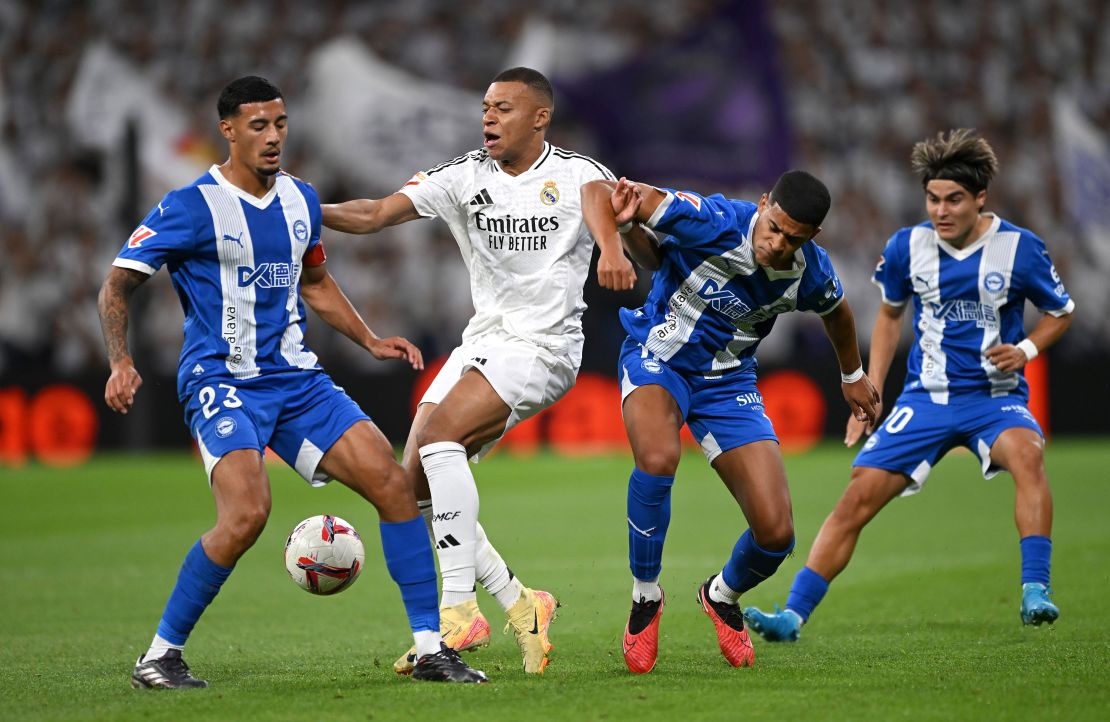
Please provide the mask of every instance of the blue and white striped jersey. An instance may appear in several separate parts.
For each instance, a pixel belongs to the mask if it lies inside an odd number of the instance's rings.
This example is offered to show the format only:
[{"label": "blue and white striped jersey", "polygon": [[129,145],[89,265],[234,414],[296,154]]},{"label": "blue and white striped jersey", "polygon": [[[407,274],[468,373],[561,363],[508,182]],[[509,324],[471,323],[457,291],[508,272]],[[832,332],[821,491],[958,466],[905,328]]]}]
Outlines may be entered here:
[{"label": "blue and white striped jersey", "polygon": [[191,384],[214,374],[242,380],[270,373],[319,368],[316,356],[303,345],[305,311],[298,291],[304,253],[320,244],[321,213],[318,196],[310,185],[281,172],[267,195],[260,199],[231,184],[215,166],[191,185],[168,193],[129,238],[112,265],[153,274],[165,263],[184,310],[184,341],[179,361],[178,392],[183,401]]},{"label": "blue and white striped jersey", "polygon": [[632,338],[677,371],[712,376],[738,369],[754,369],[756,345],[770,332],[778,315],[795,310],[813,311],[823,315],[833,310],[843,298],[842,287],[825,250],[809,240],[795,253],[793,269],[781,271],[761,266],[755,261],[751,238],[758,217],[756,204],[716,195],[704,197],[692,192],[661,189],[667,194],[646,225],[670,237],[662,239],[663,258],[661,267],[655,272],[650,296],[639,310],[621,309],[621,322]]},{"label": "blue and white striped jersey", "polygon": [[913,296],[915,340],[909,356],[904,392],[920,390],[927,392],[935,403],[946,404],[951,395],[986,393],[993,397],[1012,394],[1027,398],[1028,389],[1022,372],[1002,373],[987,360],[984,351],[997,344],[1015,344],[1025,337],[1023,326],[1024,303],[1027,298],[1041,311],[1062,317],[1075,308],[1040,238],[995,216],[986,234],[968,246],[958,250],[938,237],[930,222],[899,230],[889,239],[871,280],[881,289],[884,303],[900,307]]}]

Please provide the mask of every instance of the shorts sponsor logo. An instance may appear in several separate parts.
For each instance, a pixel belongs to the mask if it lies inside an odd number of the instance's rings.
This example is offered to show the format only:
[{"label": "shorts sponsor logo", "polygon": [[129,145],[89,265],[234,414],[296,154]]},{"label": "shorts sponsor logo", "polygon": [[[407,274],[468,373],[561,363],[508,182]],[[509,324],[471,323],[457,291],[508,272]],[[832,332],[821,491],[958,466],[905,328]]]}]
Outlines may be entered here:
[{"label": "shorts sponsor logo", "polygon": [[984,278],[984,288],[991,293],[997,293],[1002,290],[1005,284],[1005,280],[1003,275],[996,271],[994,271],[987,274]]},{"label": "shorts sponsor logo", "polygon": [[663,367],[659,362],[653,359],[646,359],[641,362],[641,368],[646,371],[653,374],[661,374],[663,371]]},{"label": "shorts sponsor logo", "polygon": [[750,406],[757,410],[762,410],[763,404],[763,400],[761,394],[758,392],[746,392],[735,397],[739,407],[745,407]]},{"label": "shorts sponsor logo", "polygon": [[293,230],[295,238],[300,242],[306,242],[308,239],[308,230],[307,225],[303,220],[297,219],[293,225]]},{"label": "shorts sponsor logo", "polygon": [[215,431],[217,436],[221,438],[227,438],[235,432],[236,428],[236,422],[231,416],[225,416],[218,419],[215,425]]},{"label": "shorts sponsor logo", "polygon": [[1025,405],[1018,404],[1009,404],[1004,406],[999,409],[1003,412],[1007,412],[1016,413],[1030,420],[1035,420],[1032,414]]},{"label": "shorts sponsor logo", "polygon": [[867,441],[863,446],[863,450],[866,451],[870,450],[879,444],[879,436],[873,434]]}]

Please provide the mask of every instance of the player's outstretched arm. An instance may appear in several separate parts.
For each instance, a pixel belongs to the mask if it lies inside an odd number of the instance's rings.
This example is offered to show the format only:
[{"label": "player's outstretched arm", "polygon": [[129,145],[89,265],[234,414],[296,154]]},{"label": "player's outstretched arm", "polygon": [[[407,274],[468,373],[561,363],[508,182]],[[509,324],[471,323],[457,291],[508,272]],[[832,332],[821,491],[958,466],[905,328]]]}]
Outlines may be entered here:
[{"label": "player's outstretched arm", "polygon": [[[897,346],[901,331],[901,320],[905,306],[894,306],[884,303],[880,307],[872,332],[868,366],[868,375],[874,387],[878,392],[881,399],[886,377],[889,371]],[[874,430],[876,424],[860,421],[854,415],[850,415],[846,426],[845,445],[851,447],[866,433],[870,435]],[[876,415],[876,422],[881,414]]]},{"label": "player's outstretched arm", "polygon": [[112,266],[98,294],[98,311],[108,356],[111,373],[105,387],[105,401],[110,408],[119,413],[126,414],[133,404],[135,395],[143,381],[135,368],[127,343],[127,336],[129,317],[129,301],[135,289],[149,278],[146,274],[129,269]]},{"label": "player's outstretched arm", "polygon": [[416,370],[422,370],[424,366],[421,351],[407,340],[401,337],[379,338],[366,324],[323,264],[304,268],[301,279],[300,295],[308,305],[321,319],[368,351],[377,359],[404,359]]},{"label": "player's outstretched arm", "polygon": [[333,230],[353,234],[367,234],[377,232],[384,228],[420,218],[410,198],[402,193],[395,193],[383,199],[360,199],[337,204],[325,204],[321,205],[323,225]]},{"label": "player's outstretched arm", "polygon": [[986,351],[986,357],[998,370],[1007,373],[1013,372],[1022,368],[1037,355],[1056,343],[1068,329],[1073,319],[1073,313],[1057,316],[1045,313],[1039,320],[1025,340],[1016,345],[1012,344],[1000,344],[992,347]]},{"label": "player's outstretched arm", "polygon": [[881,409],[880,397],[868,376],[862,373],[862,362],[858,347],[854,318],[847,299],[843,299],[836,308],[822,317],[827,334],[834,347],[840,366],[842,378],[849,379],[842,382],[842,392],[852,411],[853,417],[861,424],[865,423],[868,428],[873,428]]}]

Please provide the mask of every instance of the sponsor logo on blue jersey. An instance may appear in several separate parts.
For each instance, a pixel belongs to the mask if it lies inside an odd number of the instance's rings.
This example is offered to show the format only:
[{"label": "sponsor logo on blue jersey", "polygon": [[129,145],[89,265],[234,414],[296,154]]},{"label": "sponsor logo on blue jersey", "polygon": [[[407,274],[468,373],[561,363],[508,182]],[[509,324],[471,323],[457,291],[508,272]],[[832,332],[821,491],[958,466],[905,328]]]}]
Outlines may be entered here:
[{"label": "sponsor logo on blue jersey", "polygon": [[292,286],[294,277],[298,269],[296,264],[274,262],[276,263],[263,263],[254,268],[247,266],[238,266],[238,286],[243,288],[255,285],[262,288],[286,288]]},{"label": "sponsor logo on blue jersey", "polygon": [[966,300],[952,300],[942,303],[931,302],[927,304],[935,318],[954,322],[974,321],[978,328],[996,327],[1000,324],[997,309],[992,305]]},{"label": "sponsor logo on blue jersey", "polygon": [[740,299],[731,291],[720,288],[713,279],[707,279],[698,294],[703,300],[707,301],[712,308],[733,320],[737,320],[750,312],[751,308]]}]

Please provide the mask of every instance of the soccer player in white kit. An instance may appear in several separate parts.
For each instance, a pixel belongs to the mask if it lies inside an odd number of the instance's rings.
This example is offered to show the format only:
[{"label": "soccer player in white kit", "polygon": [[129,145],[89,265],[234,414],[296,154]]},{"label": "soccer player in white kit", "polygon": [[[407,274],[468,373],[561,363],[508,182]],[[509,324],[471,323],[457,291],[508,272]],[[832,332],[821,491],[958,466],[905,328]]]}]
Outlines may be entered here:
[{"label": "soccer player in white kit", "polygon": [[[363,234],[415,219],[440,216],[449,226],[469,271],[475,312],[455,349],[421,400],[404,453],[404,465],[412,472],[421,508],[430,521],[442,577],[441,631],[448,646],[463,651],[488,644],[489,625],[476,604],[475,583],[481,583],[505,609],[520,646],[525,673],[543,673],[551,646],[546,633],[558,603],[550,593],[526,588],[513,575],[478,524],[479,498],[467,460],[479,461],[511,427],[553,404],[573,386],[581,362],[583,290],[594,243],[582,218],[579,188],[590,180],[615,178],[605,167],[590,158],[553,146],[544,139],[553,111],[553,95],[549,81],[536,70],[515,67],[495,77],[482,102],[483,147],[413,176],[398,192],[379,200],[357,200],[323,207],[323,224],[341,232]],[[636,276],[619,243],[599,239],[598,281],[609,290],[631,289]],[[412,672],[412,650],[394,664],[399,674]]]}]

